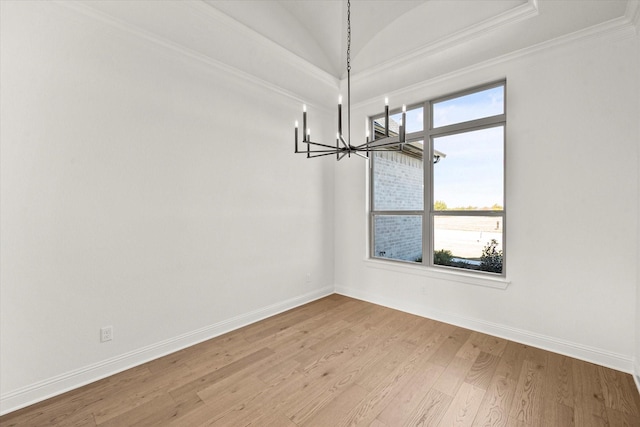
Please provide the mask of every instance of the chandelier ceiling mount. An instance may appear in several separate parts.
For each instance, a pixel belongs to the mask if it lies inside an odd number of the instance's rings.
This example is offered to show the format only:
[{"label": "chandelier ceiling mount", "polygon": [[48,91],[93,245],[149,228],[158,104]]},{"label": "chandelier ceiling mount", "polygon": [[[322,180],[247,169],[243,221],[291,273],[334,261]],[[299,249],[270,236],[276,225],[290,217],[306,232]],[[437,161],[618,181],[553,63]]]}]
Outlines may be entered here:
[{"label": "chandelier ceiling mount", "polygon": [[367,159],[370,152],[379,151],[402,151],[405,140],[406,106],[403,104],[401,118],[397,132],[389,132],[389,111],[388,98],[385,98],[384,135],[382,138],[375,138],[375,129],[373,138],[369,134],[369,124],[367,120],[366,138],[365,142],[359,145],[351,145],[351,86],[350,82],[351,62],[351,29],[350,0],[347,0],[347,109],[347,120],[346,139],[342,125],[342,95],[338,99],[338,122],[335,146],[323,143],[312,141],[310,129],[307,122],[307,112],[306,105],[303,105],[302,132],[302,150],[299,146],[299,122],[295,121],[295,139],[294,152],[304,154],[311,158],[335,155],[338,161],[346,156],[350,157],[354,154]]}]

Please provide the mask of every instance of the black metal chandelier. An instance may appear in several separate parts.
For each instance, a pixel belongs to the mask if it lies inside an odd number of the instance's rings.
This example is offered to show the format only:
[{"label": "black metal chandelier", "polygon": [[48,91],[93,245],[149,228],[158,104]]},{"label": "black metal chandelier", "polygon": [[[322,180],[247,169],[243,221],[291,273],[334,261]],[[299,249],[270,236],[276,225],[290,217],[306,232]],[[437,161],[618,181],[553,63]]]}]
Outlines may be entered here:
[{"label": "black metal chandelier", "polygon": [[299,125],[297,120],[295,124],[295,153],[307,154],[307,158],[335,155],[338,161],[345,157],[354,154],[367,159],[370,152],[379,151],[403,151],[403,146],[405,142],[406,112],[406,106],[403,104],[401,119],[397,132],[389,131],[389,113],[388,98],[385,98],[385,116],[383,138],[374,138],[378,131],[374,129],[374,137],[370,138],[368,124],[365,144],[352,145],[350,136],[351,120],[351,100],[350,77],[351,66],[350,61],[351,35],[350,6],[350,0],[347,0],[347,125],[346,140],[342,127],[342,95],[338,100],[338,125],[335,146],[312,141],[310,134],[310,129],[307,125],[307,116],[306,105],[303,105],[302,129],[303,133],[301,143],[307,146],[299,150]]}]

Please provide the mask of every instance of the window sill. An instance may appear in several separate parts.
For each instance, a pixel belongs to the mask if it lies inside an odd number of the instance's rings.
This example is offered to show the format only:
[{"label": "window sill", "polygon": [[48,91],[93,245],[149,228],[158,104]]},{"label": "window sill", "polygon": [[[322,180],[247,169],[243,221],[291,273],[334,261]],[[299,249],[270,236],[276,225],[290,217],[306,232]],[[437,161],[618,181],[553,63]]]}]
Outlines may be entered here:
[{"label": "window sill", "polygon": [[452,281],[468,284],[505,290],[510,283],[505,277],[492,277],[481,274],[471,274],[463,272],[449,271],[397,262],[374,259],[364,259],[364,265],[369,268],[374,268],[406,274],[410,274],[437,279]]}]

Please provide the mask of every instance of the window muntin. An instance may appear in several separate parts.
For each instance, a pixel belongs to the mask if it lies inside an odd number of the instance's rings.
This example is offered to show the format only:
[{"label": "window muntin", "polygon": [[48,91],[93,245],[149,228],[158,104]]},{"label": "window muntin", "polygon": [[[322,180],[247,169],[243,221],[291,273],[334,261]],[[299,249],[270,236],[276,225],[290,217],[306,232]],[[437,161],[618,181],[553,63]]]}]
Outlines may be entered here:
[{"label": "window muntin", "polygon": [[[422,185],[407,185],[406,172],[396,165],[394,175],[400,178],[385,181],[382,177],[389,165],[384,163],[394,158],[389,152],[376,152],[371,157],[371,241],[370,257],[390,260],[417,263],[426,266],[504,275],[504,225],[506,221],[504,194],[504,174],[506,110],[505,102],[506,82],[499,82],[413,106],[422,116],[421,120],[407,118],[407,125],[411,127],[411,120],[421,125],[407,136],[412,142],[405,145],[403,152],[393,154],[397,163],[407,163],[408,156],[422,153]],[[383,200],[399,186],[411,202]],[[372,125],[384,128],[384,117],[377,116],[370,120]],[[392,134],[393,122],[400,119],[400,113],[390,115],[390,134]]]}]

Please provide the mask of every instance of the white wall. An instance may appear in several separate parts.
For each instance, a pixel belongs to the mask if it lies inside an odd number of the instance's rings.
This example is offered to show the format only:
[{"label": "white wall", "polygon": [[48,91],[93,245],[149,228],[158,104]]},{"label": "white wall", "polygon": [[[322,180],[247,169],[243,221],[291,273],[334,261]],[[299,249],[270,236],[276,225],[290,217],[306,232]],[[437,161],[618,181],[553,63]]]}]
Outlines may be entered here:
[{"label": "white wall", "polygon": [[[634,347],[638,252],[638,119],[640,112],[638,96],[639,38],[627,35],[621,39],[607,35],[501,59],[429,81],[405,91],[399,84],[389,97],[399,103],[419,101],[507,77],[507,138],[506,205],[508,214],[507,231],[507,278],[511,284],[503,290],[436,278],[412,269],[367,261],[367,192],[366,165],[356,162],[336,166],[336,183],[349,182],[349,186],[336,185],[336,218],[351,218],[348,224],[336,221],[336,290],[341,293],[554,350],[631,372]],[[360,104],[353,122],[360,123],[367,115],[381,112],[380,94],[371,91],[372,101]],[[392,76],[380,75],[381,82],[402,82],[402,74],[397,69]],[[355,138],[364,138],[361,130]]]},{"label": "white wall", "polygon": [[[636,324],[635,357],[634,370],[636,385],[640,392],[640,223],[638,226],[638,250],[637,255],[638,255],[636,264],[637,268],[636,311]],[[637,140],[638,148],[638,164],[637,168],[638,172],[638,209],[640,213],[640,120],[638,120]],[[637,89],[638,91],[637,97],[640,103],[640,84]],[[638,49],[635,56],[640,56],[640,49]],[[638,35],[640,38],[640,33]]]},{"label": "white wall", "polygon": [[[293,154],[293,122],[300,113],[300,102],[254,82],[248,81],[65,7],[49,2],[1,2],[1,289],[0,391],[2,413],[290,307],[333,292],[333,161],[309,161]],[[330,114],[310,108],[318,128],[330,128]],[[114,341],[99,343],[99,328],[108,324],[114,327]]]}]

